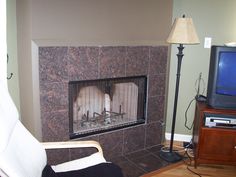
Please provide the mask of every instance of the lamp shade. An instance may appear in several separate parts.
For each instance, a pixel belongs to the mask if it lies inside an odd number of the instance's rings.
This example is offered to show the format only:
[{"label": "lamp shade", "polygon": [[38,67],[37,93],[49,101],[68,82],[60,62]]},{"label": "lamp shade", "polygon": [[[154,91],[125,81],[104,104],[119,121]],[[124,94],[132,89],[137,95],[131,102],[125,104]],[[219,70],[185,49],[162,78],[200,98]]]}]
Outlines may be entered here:
[{"label": "lamp shade", "polygon": [[167,42],[173,44],[199,44],[200,42],[198,37],[193,23],[192,18],[186,18],[182,17],[184,18],[176,18],[173,25],[170,33],[167,39]]}]

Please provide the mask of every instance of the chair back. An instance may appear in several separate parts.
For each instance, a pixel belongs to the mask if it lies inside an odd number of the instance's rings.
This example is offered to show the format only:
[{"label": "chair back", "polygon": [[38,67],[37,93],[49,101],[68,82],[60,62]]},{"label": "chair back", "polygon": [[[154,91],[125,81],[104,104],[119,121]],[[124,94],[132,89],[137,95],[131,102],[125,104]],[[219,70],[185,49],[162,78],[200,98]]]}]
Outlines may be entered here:
[{"label": "chair back", "polygon": [[6,87],[5,88],[0,80],[0,171],[7,176],[12,177],[41,177],[42,171],[45,166],[47,162],[46,153],[43,147],[31,134],[23,125],[20,121],[19,118],[18,112],[12,100]]}]

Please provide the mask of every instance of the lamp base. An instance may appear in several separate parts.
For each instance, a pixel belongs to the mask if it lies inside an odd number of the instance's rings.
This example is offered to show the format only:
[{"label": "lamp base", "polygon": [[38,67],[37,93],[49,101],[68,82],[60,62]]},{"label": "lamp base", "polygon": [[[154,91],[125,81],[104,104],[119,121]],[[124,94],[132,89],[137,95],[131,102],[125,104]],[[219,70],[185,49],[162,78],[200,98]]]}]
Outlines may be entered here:
[{"label": "lamp base", "polygon": [[182,160],[182,156],[180,155],[176,152],[168,152],[170,151],[166,152],[162,151],[160,153],[160,157],[164,160],[168,162],[175,163],[173,162],[177,162],[181,160]]}]

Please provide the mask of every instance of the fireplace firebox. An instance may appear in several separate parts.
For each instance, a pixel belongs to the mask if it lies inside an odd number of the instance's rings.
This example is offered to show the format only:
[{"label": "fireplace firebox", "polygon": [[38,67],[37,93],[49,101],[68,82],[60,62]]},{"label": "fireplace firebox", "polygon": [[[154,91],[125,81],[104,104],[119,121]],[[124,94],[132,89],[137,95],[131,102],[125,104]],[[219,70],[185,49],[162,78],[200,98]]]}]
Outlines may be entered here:
[{"label": "fireplace firebox", "polygon": [[81,137],[123,128],[145,123],[146,115],[146,100],[147,80],[147,76],[134,76],[132,77],[112,78],[100,79],[96,80],[74,81],[69,81],[69,131],[71,139]]}]

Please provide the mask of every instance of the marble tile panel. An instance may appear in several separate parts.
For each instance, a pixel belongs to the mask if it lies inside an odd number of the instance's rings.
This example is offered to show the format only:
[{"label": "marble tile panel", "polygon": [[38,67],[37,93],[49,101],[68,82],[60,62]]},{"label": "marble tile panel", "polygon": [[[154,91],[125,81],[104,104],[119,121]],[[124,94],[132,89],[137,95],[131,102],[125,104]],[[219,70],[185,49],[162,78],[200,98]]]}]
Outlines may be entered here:
[{"label": "marble tile panel", "polygon": [[124,154],[125,154],[137,151],[143,149],[144,149],[145,137],[145,127],[143,124],[142,126],[138,126],[127,129],[124,130]]},{"label": "marble tile panel", "polygon": [[56,165],[61,163],[68,162],[69,160],[69,149],[49,149],[51,150],[46,150],[47,158],[47,163],[50,165]]},{"label": "marble tile panel", "polygon": [[148,74],[149,60],[149,47],[145,46],[136,46],[134,47],[127,47],[127,51],[126,68],[126,76],[144,75],[146,75]]},{"label": "marble tile panel", "polygon": [[115,163],[116,164],[122,169],[123,175],[125,177],[138,177],[146,173],[145,172],[145,171],[137,166],[136,164],[132,162],[127,158],[123,157],[125,156],[119,156],[121,157],[116,157],[111,160],[111,162]]},{"label": "marble tile panel", "polygon": [[104,155],[106,159],[110,159],[114,156],[121,156],[123,151],[123,130],[116,130],[118,131],[108,132],[110,133],[101,134],[99,137],[99,141],[104,151]]},{"label": "marble tile panel", "polygon": [[100,54],[99,59],[100,57],[99,64],[100,78],[107,78],[120,77],[124,77],[125,75],[125,67],[126,51],[126,47],[121,47],[117,46],[119,47],[101,47],[100,50]]},{"label": "marble tile panel", "polygon": [[138,169],[142,169],[146,172],[144,173],[148,173],[160,168],[164,166],[164,163],[163,165],[162,160],[156,157],[150,153],[149,153],[144,156],[138,158],[132,159],[130,160],[134,163],[140,168]]},{"label": "marble tile panel", "polygon": [[56,112],[45,112],[41,113],[42,117],[42,129],[43,141],[62,141],[69,140],[69,126],[68,111],[60,111]]},{"label": "marble tile panel", "polygon": [[157,95],[161,96],[165,95],[166,83],[166,75],[164,74],[159,74],[157,75],[150,75],[149,78],[149,87],[148,85],[149,91],[149,95],[148,95],[149,97],[154,96],[159,96]]},{"label": "marble tile panel", "polygon": [[51,83],[41,83],[40,86],[40,102],[41,112],[56,112],[62,110],[68,110],[68,84],[64,82],[55,82]]},{"label": "marble tile panel", "polygon": [[70,81],[73,80],[86,80],[97,79],[98,77],[98,63],[99,51],[99,47],[69,47],[69,52],[68,50],[69,55],[68,68],[68,73]]},{"label": "marble tile panel", "polygon": [[146,150],[152,153],[160,152],[163,146],[164,145],[158,144],[160,145],[156,145],[151,147],[147,147]]},{"label": "marble tile panel", "polygon": [[68,48],[66,47],[39,47],[39,79],[40,83],[59,82],[63,82],[68,81],[68,72],[67,68],[68,62]]},{"label": "marble tile panel", "polygon": [[76,148],[70,149],[69,154],[70,152],[70,160],[75,160],[81,158],[86,157],[92,154],[97,152],[96,148],[88,147],[84,148]]},{"label": "marble tile panel", "polygon": [[[90,155],[95,152],[97,152],[97,149],[96,148],[92,148],[87,147],[83,148],[73,148],[69,150],[70,156],[69,155],[71,161],[72,160],[73,160],[88,156],[89,155]],[[73,141],[80,141],[93,140],[98,142],[99,140],[99,139],[98,135],[94,135],[96,136],[91,136],[83,138],[81,138]]]},{"label": "marble tile panel", "polygon": [[166,73],[167,72],[168,54],[168,47],[166,46],[158,46],[154,47],[150,47],[150,66],[149,73],[150,75],[154,75],[162,73]]},{"label": "marble tile panel", "polygon": [[165,96],[155,96],[153,97],[149,97],[148,100],[147,119],[148,117],[147,121],[148,123],[158,121],[163,121],[164,119],[164,113],[165,109],[164,111],[165,105]]},{"label": "marble tile panel", "polygon": [[147,124],[146,131],[146,144],[145,146],[146,148],[161,144],[161,140],[163,131],[162,132],[163,128],[159,122],[157,122],[153,123]]},{"label": "marble tile panel", "polygon": [[134,160],[135,159],[140,158],[147,155],[149,153],[151,153],[145,149],[143,149],[138,151],[137,151],[129,153],[130,154],[125,154],[125,156],[127,159]]}]

